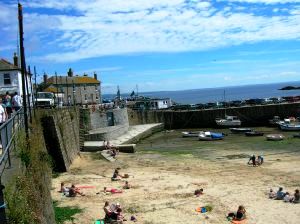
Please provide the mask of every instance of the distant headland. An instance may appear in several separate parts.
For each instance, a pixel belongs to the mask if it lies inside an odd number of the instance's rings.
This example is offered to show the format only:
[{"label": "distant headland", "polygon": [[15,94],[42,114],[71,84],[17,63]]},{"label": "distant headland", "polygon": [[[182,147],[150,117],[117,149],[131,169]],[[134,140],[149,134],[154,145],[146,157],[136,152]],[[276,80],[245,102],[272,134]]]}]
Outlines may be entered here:
[{"label": "distant headland", "polygon": [[300,89],[300,87],[290,86],[285,86],[285,87],[278,89],[281,90],[296,90]]}]

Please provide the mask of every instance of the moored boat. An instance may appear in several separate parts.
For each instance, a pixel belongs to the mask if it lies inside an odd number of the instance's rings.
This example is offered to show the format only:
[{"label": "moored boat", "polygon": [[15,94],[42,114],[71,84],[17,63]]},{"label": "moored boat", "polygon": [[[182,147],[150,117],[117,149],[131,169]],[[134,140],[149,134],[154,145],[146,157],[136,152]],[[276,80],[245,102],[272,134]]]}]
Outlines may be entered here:
[{"label": "moored boat", "polygon": [[204,132],[202,131],[196,131],[194,132],[182,132],[182,137],[198,137],[200,133]]},{"label": "moored boat", "polygon": [[299,131],[300,129],[300,123],[279,123],[279,126],[281,130],[286,131]]},{"label": "moored boat", "polygon": [[241,122],[238,118],[237,116],[225,116],[225,118],[216,118],[216,120],[215,120],[218,126],[225,127],[236,127],[241,126]]},{"label": "moored boat", "polygon": [[250,128],[230,128],[230,131],[233,133],[241,133],[250,132],[253,130]]},{"label": "moored boat", "polygon": [[284,135],[280,134],[268,134],[267,136],[266,134],[266,139],[272,141],[280,141],[284,139]]},{"label": "moored boat", "polygon": [[257,136],[262,136],[265,134],[262,132],[255,131],[251,131],[249,132],[245,132],[245,135],[249,137],[251,137],[254,136],[252,137]]},{"label": "moored boat", "polygon": [[293,135],[294,138],[300,138],[300,133]]},{"label": "moored boat", "polygon": [[219,133],[211,132],[207,131],[209,132],[203,132],[199,134],[199,140],[206,141],[221,140],[225,137],[224,136],[223,133]]}]

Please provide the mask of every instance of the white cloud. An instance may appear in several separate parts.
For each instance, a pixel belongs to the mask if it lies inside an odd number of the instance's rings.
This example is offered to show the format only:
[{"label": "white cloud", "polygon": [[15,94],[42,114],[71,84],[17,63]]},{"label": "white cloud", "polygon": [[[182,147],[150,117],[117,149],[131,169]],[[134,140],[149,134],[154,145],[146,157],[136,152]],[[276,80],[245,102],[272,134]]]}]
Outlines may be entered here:
[{"label": "white cloud", "polygon": [[[24,8],[28,7],[44,9],[49,8],[58,10],[54,15],[47,15],[45,10],[39,10],[40,14],[36,13],[30,13],[30,8],[25,10],[24,20],[25,24],[25,40],[33,44],[37,43],[47,50],[32,59],[56,62],[67,62],[108,55],[130,54],[144,52],[166,52],[197,51],[268,40],[294,40],[300,38],[300,16],[296,13],[298,8],[296,6],[289,9],[293,14],[286,16],[275,16],[271,17],[242,12],[236,12],[236,7],[227,4],[222,8],[218,8],[215,1],[191,1],[194,7],[188,7],[186,0],[153,0],[149,1],[139,0],[89,0],[74,1],[70,0],[50,0],[46,1],[38,0],[27,0],[24,4]],[[284,3],[298,3],[300,0],[280,0],[228,0],[233,2],[263,3],[267,4]],[[281,7],[270,5],[270,10],[275,12]],[[4,24],[8,29],[9,20],[0,21],[0,25]],[[6,7],[5,12],[12,8],[0,3],[0,8]],[[70,10],[76,11],[74,15],[70,15]]]}]

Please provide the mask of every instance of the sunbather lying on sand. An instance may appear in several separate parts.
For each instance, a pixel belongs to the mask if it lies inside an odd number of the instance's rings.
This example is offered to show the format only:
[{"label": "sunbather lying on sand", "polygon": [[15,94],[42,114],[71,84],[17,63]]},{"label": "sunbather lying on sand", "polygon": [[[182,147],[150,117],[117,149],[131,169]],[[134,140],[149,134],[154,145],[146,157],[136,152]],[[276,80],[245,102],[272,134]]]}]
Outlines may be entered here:
[{"label": "sunbather lying on sand", "polygon": [[114,194],[118,193],[122,193],[122,190],[114,189],[115,188],[107,189],[107,187],[104,187],[103,192],[106,193],[110,193]]},{"label": "sunbather lying on sand", "polygon": [[203,189],[202,188],[200,189],[195,190],[194,194],[197,198],[198,197],[203,194]]}]

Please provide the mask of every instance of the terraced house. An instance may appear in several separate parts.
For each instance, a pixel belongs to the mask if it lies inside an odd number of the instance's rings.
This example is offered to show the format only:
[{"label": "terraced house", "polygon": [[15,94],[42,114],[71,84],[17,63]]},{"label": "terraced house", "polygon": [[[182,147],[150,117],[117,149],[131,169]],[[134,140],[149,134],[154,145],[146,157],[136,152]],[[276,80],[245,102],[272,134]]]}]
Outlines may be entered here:
[{"label": "terraced house", "polygon": [[53,92],[56,97],[56,101],[58,104],[69,105],[78,105],[97,104],[102,102],[101,91],[101,82],[97,79],[97,75],[98,74],[94,73],[94,77],[90,77],[85,74],[83,76],[75,75],[74,77],[72,69],[69,69],[67,76],[58,76],[56,75],[49,78],[44,74],[44,84],[46,87],[43,92]]}]

